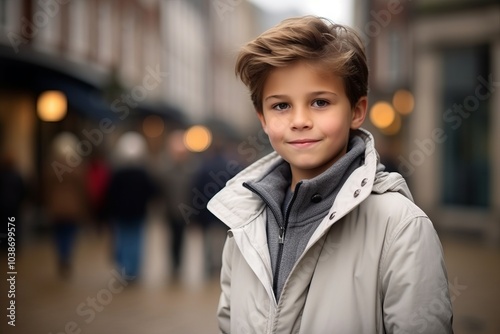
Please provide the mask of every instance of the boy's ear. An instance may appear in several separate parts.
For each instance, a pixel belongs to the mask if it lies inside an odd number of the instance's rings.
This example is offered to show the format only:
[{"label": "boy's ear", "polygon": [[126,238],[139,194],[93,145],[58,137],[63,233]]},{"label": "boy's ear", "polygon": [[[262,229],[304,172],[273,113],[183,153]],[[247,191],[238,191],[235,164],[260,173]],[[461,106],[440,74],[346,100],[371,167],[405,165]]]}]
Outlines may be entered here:
[{"label": "boy's ear", "polygon": [[258,111],[256,112],[259,119],[261,123],[261,125],[265,133],[267,134],[267,125],[263,112],[258,112]]},{"label": "boy's ear", "polygon": [[352,115],[351,124],[350,128],[353,130],[360,128],[364,121],[366,116],[367,112],[368,101],[366,96],[364,96],[360,98],[356,104],[353,109]]}]

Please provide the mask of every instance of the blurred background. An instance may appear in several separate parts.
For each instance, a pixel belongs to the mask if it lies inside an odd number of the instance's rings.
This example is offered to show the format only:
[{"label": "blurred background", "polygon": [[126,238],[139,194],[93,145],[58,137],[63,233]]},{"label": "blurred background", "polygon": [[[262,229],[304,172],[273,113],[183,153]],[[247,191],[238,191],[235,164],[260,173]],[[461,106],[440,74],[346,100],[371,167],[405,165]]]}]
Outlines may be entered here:
[{"label": "blurred background", "polygon": [[[320,15],[353,26],[365,41],[371,69],[369,115],[364,126],[373,132],[383,162],[391,171],[398,171],[406,177],[416,201],[431,217],[443,243],[454,309],[455,333],[500,333],[500,89],[500,3],[495,0],[353,0],[331,1],[163,0],[0,0],[0,193],[2,265],[1,294],[1,333],[217,333],[215,314],[219,294],[218,271],[226,229],[203,209],[210,198],[234,174],[271,150],[268,141],[260,128],[245,87],[234,77],[234,63],[239,47],[284,18],[306,14]],[[8,227],[15,227],[16,254],[14,267],[8,268]],[[12,320],[11,301],[15,300],[15,327],[8,324]],[[7,279],[16,271],[14,287]],[[8,217],[15,217],[14,225],[8,225]]]}]

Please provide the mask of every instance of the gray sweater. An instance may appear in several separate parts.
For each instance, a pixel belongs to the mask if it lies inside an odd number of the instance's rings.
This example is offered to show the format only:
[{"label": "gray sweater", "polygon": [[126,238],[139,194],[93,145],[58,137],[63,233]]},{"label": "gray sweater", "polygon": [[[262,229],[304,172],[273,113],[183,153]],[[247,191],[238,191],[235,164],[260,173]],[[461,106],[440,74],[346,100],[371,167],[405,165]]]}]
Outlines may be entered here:
[{"label": "gray sweater", "polygon": [[[273,167],[259,180],[243,184],[261,197],[267,205],[267,237],[273,273],[273,287],[276,298],[278,301],[284,284],[294,265],[304,250],[311,236],[328,211],[345,181],[355,169],[361,165],[364,156],[365,142],[359,137],[352,137],[349,143],[348,152],[323,173],[312,179],[299,181],[293,194],[290,189],[291,173],[289,163],[282,161]],[[284,238],[280,246],[280,233]]]}]

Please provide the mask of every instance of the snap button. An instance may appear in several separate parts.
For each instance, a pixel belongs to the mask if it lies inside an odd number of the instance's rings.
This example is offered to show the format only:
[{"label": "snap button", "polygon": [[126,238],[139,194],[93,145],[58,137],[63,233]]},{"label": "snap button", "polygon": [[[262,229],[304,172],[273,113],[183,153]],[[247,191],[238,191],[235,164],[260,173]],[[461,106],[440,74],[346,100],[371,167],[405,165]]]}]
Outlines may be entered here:
[{"label": "snap button", "polygon": [[311,201],[314,203],[318,203],[322,200],[322,196],[319,194],[315,194],[311,197]]},{"label": "snap button", "polygon": [[362,187],[366,185],[368,180],[367,178],[364,178],[361,183],[361,185]]},{"label": "snap button", "polygon": [[353,196],[355,197],[359,197],[358,196],[360,193],[360,189],[358,189],[354,192]]},{"label": "snap button", "polygon": [[329,217],[330,220],[333,220],[335,216],[336,212],[334,210],[334,213],[333,211]]}]

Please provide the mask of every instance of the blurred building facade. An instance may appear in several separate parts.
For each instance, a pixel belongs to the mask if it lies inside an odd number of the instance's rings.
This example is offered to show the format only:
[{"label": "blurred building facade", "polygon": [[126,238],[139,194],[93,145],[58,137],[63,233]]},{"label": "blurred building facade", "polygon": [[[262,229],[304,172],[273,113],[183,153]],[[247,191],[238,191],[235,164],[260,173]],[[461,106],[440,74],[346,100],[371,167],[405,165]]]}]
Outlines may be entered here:
[{"label": "blurred building facade", "polygon": [[[413,29],[415,44],[415,95],[419,104],[412,120],[411,137],[420,140],[428,139],[428,151],[433,143],[436,151],[431,153],[431,158],[415,168],[415,192],[422,204],[429,208],[445,227],[462,229],[478,232],[498,242],[500,238],[500,92],[498,83],[500,79],[500,4],[496,1],[473,1],[441,2],[421,1],[416,9],[417,15]],[[415,141],[410,150],[420,150],[427,155],[424,144],[416,145]],[[419,165],[418,159],[414,159],[413,165]]]},{"label": "blurred building facade", "polygon": [[[58,132],[65,131],[77,132],[82,139],[87,139],[95,146],[101,145],[118,120],[124,120],[127,111],[146,101],[158,99],[162,96],[161,89],[146,89],[161,85],[161,41],[158,4],[144,1],[24,1],[2,0],[0,4],[0,82],[2,133],[2,151],[9,151],[15,154],[21,170],[26,177],[35,178],[49,142]],[[63,113],[57,118],[45,122],[39,106],[42,94],[54,90],[62,92]],[[120,82],[121,89],[113,89],[113,82]],[[136,88],[123,96],[127,87]],[[88,148],[82,155],[90,154],[93,148]]]},{"label": "blurred building facade", "polygon": [[[248,1],[161,0],[22,0],[0,0],[0,123],[1,153],[9,152],[13,155],[23,176],[36,185],[41,179],[41,165],[45,162],[50,142],[59,132],[70,131],[79,137],[79,155],[85,159],[98,150],[106,155],[110,151],[120,134],[129,130],[136,130],[145,135],[152,147],[163,143],[168,131],[176,127],[184,127],[204,121],[208,118],[222,118],[244,138],[245,132],[252,133],[258,123],[245,88],[234,75],[234,62],[239,47],[262,31],[258,17],[263,13]],[[55,119],[47,119],[40,114],[42,97],[47,90],[62,93],[62,115]],[[145,118],[151,115],[158,116],[147,123]],[[158,122],[165,122],[158,133]]]},{"label": "blurred building facade", "polygon": [[[439,229],[461,231],[480,235],[487,241],[496,243],[500,241],[500,94],[500,2],[487,0],[477,1],[397,1],[359,0],[356,7],[365,9],[356,13],[356,26],[367,42],[371,69],[371,82],[370,101],[372,105],[380,101],[386,101],[396,109],[395,92],[402,89],[410,92],[414,105],[409,114],[396,112],[396,120],[400,118],[400,124],[381,129],[369,124],[382,145],[390,147],[390,159],[398,170],[408,179],[416,201],[431,217]],[[380,146],[380,151],[385,153],[385,149]]]}]

